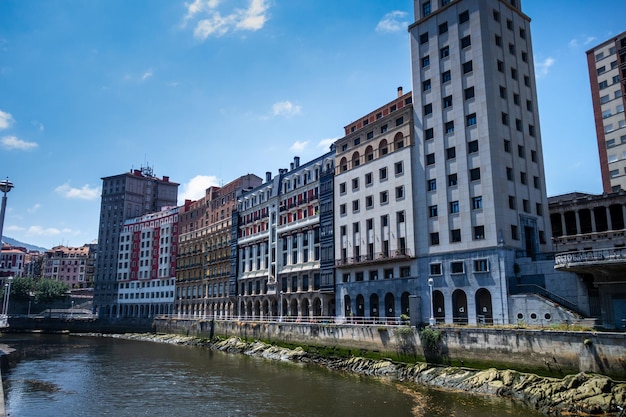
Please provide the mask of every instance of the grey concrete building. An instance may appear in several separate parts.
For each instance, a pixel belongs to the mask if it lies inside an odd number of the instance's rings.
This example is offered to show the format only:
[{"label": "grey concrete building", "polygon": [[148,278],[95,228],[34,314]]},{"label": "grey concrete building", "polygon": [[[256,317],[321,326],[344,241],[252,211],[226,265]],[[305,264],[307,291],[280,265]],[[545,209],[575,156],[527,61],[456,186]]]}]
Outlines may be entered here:
[{"label": "grey concrete building", "polygon": [[116,280],[117,276],[119,237],[125,220],[160,211],[162,207],[177,205],[178,184],[170,181],[168,176],[160,178],[154,176],[152,168],[144,167],[121,174],[102,178],[102,191],[98,241],[94,282],[94,312],[101,317],[115,317],[117,313],[117,303],[118,285]]}]

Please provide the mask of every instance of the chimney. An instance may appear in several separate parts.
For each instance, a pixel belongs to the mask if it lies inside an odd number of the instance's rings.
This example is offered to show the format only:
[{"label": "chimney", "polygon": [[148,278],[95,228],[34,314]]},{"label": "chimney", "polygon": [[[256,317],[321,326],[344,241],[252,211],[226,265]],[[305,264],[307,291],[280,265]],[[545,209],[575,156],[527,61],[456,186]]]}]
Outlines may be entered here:
[{"label": "chimney", "polygon": [[163,182],[169,182],[169,176],[163,176]]},{"label": "chimney", "polygon": [[292,163],[294,162],[290,163],[290,170],[293,170],[294,168],[294,163]]},{"label": "chimney", "polygon": [[300,164],[300,157],[296,156],[295,155],[294,160],[295,168],[298,168]]},{"label": "chimney", "polygon": [[399,96],[400,98],[403,94],[403,90],[402,86],[399,86],[397,89],[398,98]]},{"label": "chimney", "polygon": [[270,182],[272,179],[272,173],[270,171],[266,171],[266,182]]}]

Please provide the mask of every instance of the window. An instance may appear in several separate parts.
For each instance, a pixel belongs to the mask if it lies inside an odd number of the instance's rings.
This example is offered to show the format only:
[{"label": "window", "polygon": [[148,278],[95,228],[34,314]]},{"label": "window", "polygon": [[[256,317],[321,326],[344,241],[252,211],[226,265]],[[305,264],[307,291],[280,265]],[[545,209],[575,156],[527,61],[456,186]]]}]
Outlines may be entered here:
[{"label": "window", "polygon": [[445,33],[448,32],[448,26],[447,22],[445,22],[439,25],[439,33],[440,35]]},{"label": "window", "polygon": [[524,75],[524,82],[525,86],[529,87],[530,85],[530,77],[526,75]]},{"label": "window", "polygon": [[489,271],[488,266],[488,260],[486,259],[478,259],[473,261],[474,268],[474,272],[487,272]]},{"label": "window", "polygon": [[429,179],[427,182],[427,187],[428,191],[435,191],[437,188],[436,183],[436,179]]},{"label": "window", "polygon": [[520,38],[525,39],[526,39],[526,33],[525,29],[521,28],[519,28],[519,34]]},{"label": "window", "polygon": [[513,171],[511,167],[506,167],[506,172],[507,180],[512,181],[513,181]]},{"label": "window", "polygon": [[601,66],[603,67],[600,67],[596,69],[597,73],[597,75],[599,75],[605,72],[606,71],[606,67],[605,66]]},{"label": "window", "polygon": [[422,89],[424,92],[432,90],[431,89],[431,80],[429,79],[424,81],[423,81],[422,85]]},{"label": "window", "polygon": [[477,226],[473,227],[473,236],[474,240],[481,240],[485,239],[485,237],[484,226],[480,225],[482,226]]},{"label": "window", "polygon": [[537,151],[535,150],[531,150],[531,159],[533,162],[537,162]]},{"label": "window", "polygon": [[359,210],[359,200],[354,200],[352,203],[352,208],[353,212],[358,212]]},{"label": "window", "polygon": [[613,76],[612,79],[613,84],[619,83],[620,79],[619,75],[615,76]]},{"label": "window", "polygon": [[471,60],[466,62],[462,65],[463,70],[463,74],[465,74],[469,73],[473,71],[473,64]]},{"label": "window", "polygon": [[445,132],[449,134],[454,132],[454,121],[449,121],[445,123]]},{"label": "window", "polygon": [[508,114],[503,112],[501,114],[501,120],[503,125],[508,125]]},{"label": "window", "polygon": [[601,104],[603,104],[607,103],[610,99],[609,95],[604,95],[606,96],[602,96],[600,99]]},{"label": "window", "polygon": [[504,63],[502,61],[498,60],[497,61],[497,70],[500,72],[504,72]]},{"label": "window", "polygon": [[542,216],[543,214],[543,207],[541,203],[536,203],[536,213],[538,216]]},{"label": "window", "polygon": [[518,226],[516,225],[511,225],[511,236],[513,240],[519,240]]},{"label": "window", "polygon": [[385,227],[388,226],[388,215],[385,215],[381,216],[381,226]]},{"label": "window", "polygon": [[512,79],[517,80],[518,78],[518,74],[517,69],[513,68],[511,68],[511,77]]},{"label": "window", "polygon": [[437,205],[431,205],[433,206],[429,206],[429,217],[437,217],[438,215],[438,210]]},{"label": "window", "polygon": [[459,202],[457,201],[453,201],[449,203],[450,211],[451,214],[459,213]]},{"label": "window", "polygon": [[527,52],[523,51],[522,51],[521,55],[523,63],[524,62],[528,62],[528,56]]},{"label": "window", "polygon": [[480,168],[472,168],[474,169],[470,169],[470,179],[471,181],[475,181],[480,180]]},{"label": "window", "polygon": [[423,44],[428,43],[429,37],[428,32],[424,32],[426,33],[420,34],[419,41],[420,39],[420,44]]},{"label": "window", "polygon": [[447,178],[448,182],[448,186],[456,186],[457,184],[457,174],[455,173],[453,174],[449,174]]},{"label": "window", "polygon": [[446,108],[452,107],[452,96],[447,96],[443,98],[443,107]]},{"label": "window", "polygon": [[506,99],[507,98],[506,89],[504,86],[500,86],[499,89],[500,97],[504,99]]},{"label": "window", "polygon": [[382,181],[386,180],[387,178],[387,169],[386,167],[379,169],[379,180]]},{"label": "window", "polygon": [[431,165],[435,164],[435,154],[433,153],[431,153],[426,155],[426,165]]},{"label": "window", "polygon": [[505,139],[504,142],[504,148],[505,152],[510,153],[511,151],[511,144],[510,140]]},{"label": "window", "polygon": [[422,68],[428,67],[430,65],[430,61],[429,54],[421,59],[421,62]]},{"label": "window", "polygon": [[404,186],[398,186],[395,188],[395,192],[396,200],[405,198],[404,197]]},{"label": "window", "polygon": [[383,191],[381,192],[380,193],[380,204],[387,204],[388,202],[388,193],[387,191]]},{"label": "window", "polygon": [[522,131],[522,124],[521,120],[516,118],[515,122],[515,126],[517,131]]},{"label": "window", "polygon": [[432,13],[431,2],[429,1],[427,1],[422,4],[422,11],[423,16],[427,16]]},{"label": "window", "polygon": [[513,25],[512,20],[508,19],[507,19],[506,23],[507,29],[512,30],[513,30]]},{"label": "window", "polygon": [[427,103],[429,104],[424,105],[423,110],[424,116],[432,114],[432,103]]},{"label": "window", "polygon": [[516,209],[516,205],[515,198],[514,196],[509,196],[508,198],[508,202],[509,208],[514,210]]},{"label": "window", "polygon": [[502,43],[502,39],[501,36],[500,36],[496,34],[495,37],[495,42],[496,46],[497,46],[501,47]]},{"label": "window", "polygon": [[500,14],[497,10],[493,10],[493,17],[495,21],[499,22],[500,20]]},{"label": "window", "polygon": [[613,178],[618,177],[619,175],[619,170],[611,170],[610,173],[610,177]]},{"label": "window", "polygon": [[365,182],[366,186],[369,185],[371,185],[373,181],[372,180],[372,173],[366,173],[365,176]]},{"label": "window", "polygon": [[352,181],[352,190],[358,190],[359,186],[359,178],[353,178]]},{"label": "window", "polygon": [[449,57],[450,52],[449,45],[448,47],[447,45],[440,49],[440,58],[442,59],[448,57]]},{"label": "window", "polygon": [[518,145],[518,156],[521,158],[525,159],[525,150],[523,145]]},{"label": "window", "polygon": [[430,275],[432,275],[437,276],[442,275],[442,267],[441,263],[431,263],[430,266]]},{"label": "window", "polygon": [[533,182],[534,188],[538,189],[540,188],[540,184],[539,177],[535,176],[533,176]]},{"label": "window", "polygon": [[472,208],[473,210],[477,210],[482,209],[482,196],[475,196],[477,197],[472,197]]},{"label": "window", "polygon": [[451,72],[448,70],[442,73],[442,83],[446,83],[451,81]]},{"label": "window", "polygon": [[382,133],[386,133],[388,128],[387,124],[386,124],[382,126],[381,125],[380,132]]},{"label": "window", "polygon": [[369,195],[371,196],[366,196],[365,199],[366,204],[366,208],[372,208],[373,206],[373,196]]},{"label": "window", "polygon": [[599,84],[599,88],[600,90],[604,89],[608,87],[608,81],[605,80],[605,81],[600,82]]},{"label": "window", "polygon": [[479,147],[478,140],[474,140],[469,142],[468,143],[468,153],[475,153],[479,151]]},{"label": "window", "polygon": [[346,215],[346,204],[341,204],[340,207],[340,215]]},{"label": "window", "polygon": [[368,140],[369,139],[372,139],[373,137],[373,131],[369,131],[371,132],[368,132],[366,136]]},{"label": "window", "polygon": [[508,46],[510,54],[515,55],[515,45],[511,43],[510,42]]},{"label": "window", "polygon": [[464,36],[466,37],[461,38],[461,47],[464,48],[469,47],[471,44],[471,39],[470,35]]},{"label": "window", "polygon": [[434,232],[430,233],[430,244],[434,246],[435,245],[439,245],[439,233],[437,232]]},{"label": "window", "polygon": [[472,126],[476,125],[477,121],[475,112],[471,114],[466,116],[466,126]]},{"label": "window", "polygon": [[529,200],[525,199],[523,199],[522,202],[522,208],[524,212],[529,213],[530,213],[530,205]]},{"label": "window", "polygon": [[395,124],[396,127],[401,125],[405,122],[404,121],[403,117],[401,117],[396,119]]},{"label": "window", "polygon": [[463,261],[454,261],[450,263],[451,269],[451,273],[454,274],[463,274],[464,272],[464,265]]},{"label": "window", "polygon": [[405,213],[404,211],[400,211],[396,213],[397,221],[397,223],[404,223],[405,221]]},{"label": "window", "polygon": [[469,11],[465,11],[459,14],[459,24],[465,23],[465,22],[469,21]]},{"label": "window", "polygon": [[520,104],[520,98],[519,94],[515,93],[514,92],[513,99],[514,104],[519,106]]},{"label": "window", "polygon": [[340,191],[340,194],[345,194],[346,192],[346,184],[344,181],[342,184],[341,182],[339,187]]},{"label": "window", "polygon": [[453,159],[457,156],[456,155],[455,147],[451,147],[446,149],[446,159]]},{"label": "window", "polygon": [[464,96],[465,100],[468,100],[474,98],[475,94],[473,85],[472,87],[469,87],[464,90]]},{"label": "window", "polygon": [[396,163],[395,162],[394,168],[395,174],[398,175],[403,173],[403,162],[401,161]]}]

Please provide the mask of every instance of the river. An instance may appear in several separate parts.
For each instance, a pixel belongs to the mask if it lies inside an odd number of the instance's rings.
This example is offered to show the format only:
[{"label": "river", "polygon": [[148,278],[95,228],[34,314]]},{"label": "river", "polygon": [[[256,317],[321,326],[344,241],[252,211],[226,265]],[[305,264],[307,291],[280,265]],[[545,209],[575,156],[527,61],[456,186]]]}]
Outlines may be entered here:
[{"label": "river", "polygon": [[376,379],[332,372],[316,366],[277,361],[212,351],[204,348],[115,339],[64,335],[2,334],[0,341],[16,349],[3,376],[7,417],[112,416],[273,416],[339,416],[343,417],[358,416],[482,417],[489,416],[536,417],[543,415],[502,399],[454,393]]}]

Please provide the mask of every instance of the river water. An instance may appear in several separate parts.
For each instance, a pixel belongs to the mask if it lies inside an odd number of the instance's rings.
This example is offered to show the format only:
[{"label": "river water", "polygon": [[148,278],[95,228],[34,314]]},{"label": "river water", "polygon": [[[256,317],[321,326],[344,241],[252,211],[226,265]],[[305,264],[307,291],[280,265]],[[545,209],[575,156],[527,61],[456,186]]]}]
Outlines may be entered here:
[{"label": "river water", "polygon": [[112,416],[290,416],[365,417],[369,416],[478,417],[494,416],[537,417],[542,415],[502,399],[446,392],[422,387],[328,371],[317,366],[275,361],[213,351],[204,348],[115,339],[60,335],[1,334],[0,341],[16,349],[7,369],[2,370],[7,417]]}]

